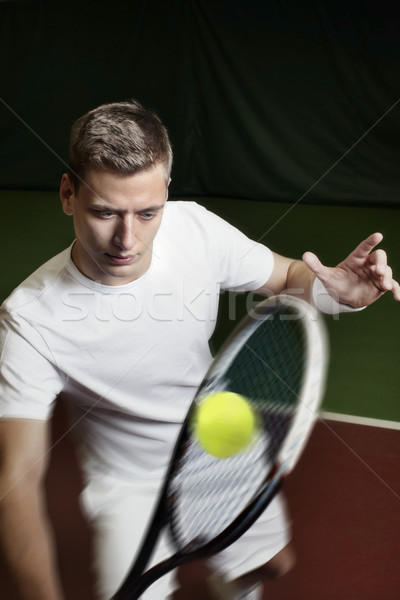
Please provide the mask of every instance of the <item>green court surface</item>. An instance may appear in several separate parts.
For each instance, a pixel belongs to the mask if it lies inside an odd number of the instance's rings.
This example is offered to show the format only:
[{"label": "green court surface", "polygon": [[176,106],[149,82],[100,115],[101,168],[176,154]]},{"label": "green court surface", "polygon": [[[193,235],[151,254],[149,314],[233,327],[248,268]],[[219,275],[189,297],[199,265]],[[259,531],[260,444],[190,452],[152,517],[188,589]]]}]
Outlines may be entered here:
[{"label": "green court surface", "polygon": [[[326,265],[334,265],[345,257],[361,240],[374,231],[381,231],[385,237],[383,244],[395,273],[400,278],[400,247],[399,240],[400,210],[395,208],[332,206],[262,202],[222,198],[197,198],[196,200],[237,226],[255,240],[259,240],[281,254],[298,258],[307,250],[314,251]],[[361,313],[325,318],[329,331],[331,354],[329,375],[324,407],[327,411],[400,422],[400,406],[399,399],[400,379],[399,358],[400,306],[387,294],[379,302]],[[62,213],[57,192],[25,191],[4,191],[0,192],[2,221],[0,299],[4,299],[16,285],[47,259],[65,248],[73,239],[72,221]],[[221,301],[221,314],[212,343],[216,349],[246,308],[246,297],[223,294]]]}]

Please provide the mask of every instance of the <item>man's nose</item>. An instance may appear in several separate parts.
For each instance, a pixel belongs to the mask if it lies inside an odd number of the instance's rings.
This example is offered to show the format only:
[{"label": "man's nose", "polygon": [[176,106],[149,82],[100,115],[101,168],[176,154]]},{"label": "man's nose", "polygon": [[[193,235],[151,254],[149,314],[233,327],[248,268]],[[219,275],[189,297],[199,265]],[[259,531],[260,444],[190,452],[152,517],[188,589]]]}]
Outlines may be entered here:
[{"label": "man's nose", "polygon": [[120,248],[124,250],[128,250],[132,248],[135,242],[134,226],[133,221],[133,217],[130,215],[129,215],[119,218],[117,226],[114,237],[114,241]]}]

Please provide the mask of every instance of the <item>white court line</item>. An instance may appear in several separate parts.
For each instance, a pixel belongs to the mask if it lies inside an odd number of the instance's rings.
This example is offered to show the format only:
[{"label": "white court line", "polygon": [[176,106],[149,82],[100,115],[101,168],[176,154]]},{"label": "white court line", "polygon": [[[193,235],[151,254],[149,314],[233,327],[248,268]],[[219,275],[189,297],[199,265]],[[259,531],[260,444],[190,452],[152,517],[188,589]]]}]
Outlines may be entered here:
[{"label": "white court line", "polygon": [[325,411],[320,412],[320,418],[332,421],[336,421],[355,424],[358,425],[363,425],[396,430],[400,430],[400,422],[396,421],[382,420],[380,419],[364,417],[356,415],[343,414]]}]

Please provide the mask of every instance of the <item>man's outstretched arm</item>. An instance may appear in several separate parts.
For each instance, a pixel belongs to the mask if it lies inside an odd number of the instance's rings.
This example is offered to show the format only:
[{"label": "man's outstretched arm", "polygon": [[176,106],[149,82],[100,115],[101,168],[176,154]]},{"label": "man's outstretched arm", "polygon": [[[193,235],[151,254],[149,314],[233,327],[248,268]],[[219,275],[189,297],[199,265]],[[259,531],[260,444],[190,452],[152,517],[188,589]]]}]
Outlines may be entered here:
[{"label": "man's outstretched arm", "polygon": [[43,483],[49,456],[49,426],[47,422],[37,420],[15,419],[1,419],[0,424],[0,551],[20,594],[21,600],[63,600],[56,570],[52,536],[47,519]]}]

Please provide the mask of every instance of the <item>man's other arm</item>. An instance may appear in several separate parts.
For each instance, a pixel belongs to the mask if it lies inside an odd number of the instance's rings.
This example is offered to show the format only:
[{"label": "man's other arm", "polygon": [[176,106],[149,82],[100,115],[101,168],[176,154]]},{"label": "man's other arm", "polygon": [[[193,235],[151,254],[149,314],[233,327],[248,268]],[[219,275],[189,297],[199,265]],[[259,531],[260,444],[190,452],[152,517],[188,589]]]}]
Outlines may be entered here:
[{"label": "man's other arm", "polygon": [[48,522],[43,484],[49,457],[49,425],[46,421],[22,419],[0,419],[0,549],[11,576],[16,584],[21,600],[62,600],[63,597],[58,579],[51,530]]}]

